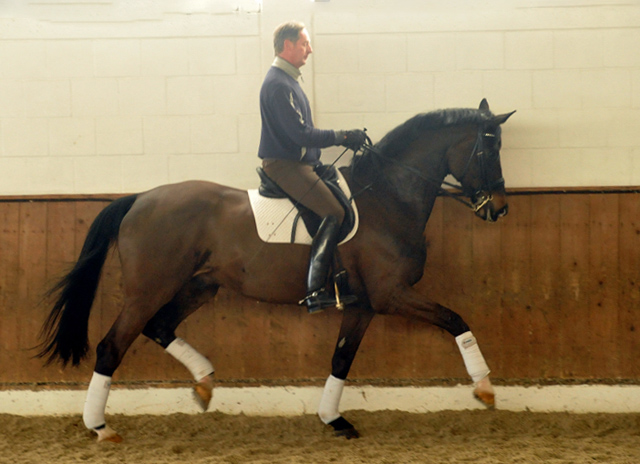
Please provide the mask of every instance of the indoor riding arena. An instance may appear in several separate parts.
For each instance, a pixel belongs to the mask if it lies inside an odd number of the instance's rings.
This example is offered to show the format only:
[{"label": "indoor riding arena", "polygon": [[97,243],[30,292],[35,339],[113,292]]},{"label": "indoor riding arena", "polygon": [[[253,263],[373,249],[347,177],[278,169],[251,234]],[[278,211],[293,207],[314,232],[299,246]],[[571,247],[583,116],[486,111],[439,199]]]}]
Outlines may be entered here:
[{"label": "indoor riding arena", "polygon": [[[406,0],[390,2],[381,0],[12,0],[0,2],[0,463],[384,463],[636,464],[640,458],[640,4],[631,0]],[[346,342],[340,331],[344,312],[331,307],[311,315],[301,305],[263,302],[225,287],[177,327],[176,333],[215,367],[213,395],[204,413],[193,394],[197,378],[150,337],[136,338],[112,378],[105,419],[123,442],[100,441],[99,427],[87,428],[83,410],[97,362],[96,348],[126,305],[120,253],[112,246],[104,264],[88,324],[89,351],[77,367],[40,358],[42,328],[55,302],[50,290],[76,265],[94,218],[116,199],[187,180],[208,181],[242,190],[257,189],[261,132],[260,89],[274,58],[273,31],[290,19],[304,22],[313,48],[299,82],[310,103],[316,128],[339,130],[365,129],[374,146],[396,127],[420,113],[461,108],[480,111],[485,98],[495,116],[516,112],[502,125],[499,157],[508,205],[494,222],[474,213],[451,185],[468,181],[450,174],[426,224],[427,256],[415,299],[427,298],[459,314],[471,328],[490,371],[496,407],[487,407],[474,397],[477,387],[455,338],[446,329],[395,314],[376,314],[368,327],[335,407],[360,437],[338,432],[317,414],[332,381],[332,357]],[[348,167],[354,153],[336,145],[322,150],[322,163]],[[479,132],[466,166],[476,166],[486,135]],[[355,244],[367,223],[364,200]],[[384,253],[373,246],[361,253],[361,260]],[[401,213],[378,214],[380,224]],[[158,280],[148,294],[166,290]],[[175,220],[168,223],[178,229],[188,224]]]}]

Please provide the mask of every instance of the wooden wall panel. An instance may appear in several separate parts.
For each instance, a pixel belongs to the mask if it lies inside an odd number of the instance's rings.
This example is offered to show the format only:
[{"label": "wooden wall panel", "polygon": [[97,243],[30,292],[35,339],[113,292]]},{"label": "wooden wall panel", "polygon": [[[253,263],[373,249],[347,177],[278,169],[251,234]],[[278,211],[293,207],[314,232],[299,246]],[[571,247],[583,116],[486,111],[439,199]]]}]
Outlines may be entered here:
[{"label": "wooden wall panel", "polygon": [[619,341],[618,345],[620,365],[619,377],[640,378],[640,365],[637,361],[640,350],[640,320],[639,316],[640,300],[640,252],[638,251],[640,239],[640,202],[636,195],[621,195],[619,199],[619,232],[618,241],[619,245],[618,262],[618,329],[614,335]]},{"label": "wooden wall panel", "polygon": [[543,378],[560,376],[559,367],[560,360],[557,355],[561,337],[562,328],[557,320],[559,304],[559,260],[561,249],[561,237],[560,228],[561,214],[559,197],[553,195],[541,197],[535,197],[531,205],[531,247],[529,251],[529,257],[531,269],[531,279],[528,291],[530,300],[528,312],[529,316],[530,345],[529,352],[529,376]]},{"label": "wooden wall panel", "polygon": [[22,307],[19,297],[18,289],[21,278],[19,264],[19,248],[20,204],[16,203],[0,204],[0,225],[1,229],[0,244],[0,367],[0,381],[14,380],[16,372],[20,370],[20,361],[17,355],[23,347],[18,342],[20,311]]},{"label": "wooden wall panel", "polygon": [[[640,193],[599,193],[534,192],[510,197],[510,215],[495,224],[483,223],[458,203],[444,198],[437,201],[425,233],[429,246],[424,278],[415,287],[430,298],[458,312],[474,330],[496,380],[557,382],[604,378],[640,382],[640,368],[636,362],[640,346],[637,312],[640,301]],[[0,386],[39,383],[86,384],[93,369],[95,346],[113,323],[121,308],[120,269],[116,252],[107,259],[90,322],[91,355],[78,369],[42,366],[42,361],[31,358],[39,327],[50,309],[39,302],[44,292],[74,264],[92,220],[109,201],[71,198],[67,201],[0,201]],[[302,308],[254,302],[224,289],[179,328],[178,333],[211,359],[222,382],[322,382],[330,372],[331,356],[338,334],[341,314],[330,310],[310,318]],[[439,382],[450,379],[469,382],[453,338],[440,329],[394,317],[376,317],[364,339],[349,377],[362,380]],[[188,381],[191,375],[153,342],[140,337],[132,346],[114,380],[123,382]]]},{"label": "wooden wall panel", "polygon": [[620,359],[619,340],[617,336],[619,315],[618,289],[619,273],[619,243],[618,239],[619,229],[619,196],[606,198],[602,195],[589,195],[590,212],[589,231],[589,301],[587,319],[589,323],[587,329],[590,335],[588,338],[590,351],[589,358],[591,362],[584,374],[596,372],[604,378],[616,377],[620,371]]},{"label": "wooden wall panel", "polygon": [[589,239],[589,196],[559,195],[561,214],[561,244],[559,257],[560,273],[557,277],[554,290],[555,300],[559,303],[558,316],[553,328],[558,331],[559,336],[555,343],[560,370],[555,374],[561,377],[582,377],[589,371],[590,356],[585,356],[585,350],[589,350],[589,306],[589,256],[590,252]]},{"label": "wooden wall panel", "polygon": [[533,273],[531,262],[532,236],[537,238],[538,234],[532,234],[532,218],[531,211],[532,197],[528,196],[513,197],[510,203],[510,209],[517,212],[508,216],[509,220],[501,222],[501,267],[497,271],[502,279],[501,310],[500,318],[494,322],[501,326],[502,342],[494,353],[493,375],[504,377],[507,370],[513,378],[525,378],[531,374],[531,348],[534,335],[531,326],[532,299],[531,292]]},{"label": "wooden wall panel", "polygon": [[[18,296],[20,304],[17,322],[16,332],[18,347],[31,347],[37,344],[37,334],[40,327],[40,314],[37,307],[41,298],[41,291],[46,285],[46,215],[47,205],[43,203],[22,203],[20,207],[20,219],[18,252],[19,258],[19,269],[20,277],[18,285]],[[27,381],[33,374],[32,370],[18,369],[14,374],[18,381]]]}]

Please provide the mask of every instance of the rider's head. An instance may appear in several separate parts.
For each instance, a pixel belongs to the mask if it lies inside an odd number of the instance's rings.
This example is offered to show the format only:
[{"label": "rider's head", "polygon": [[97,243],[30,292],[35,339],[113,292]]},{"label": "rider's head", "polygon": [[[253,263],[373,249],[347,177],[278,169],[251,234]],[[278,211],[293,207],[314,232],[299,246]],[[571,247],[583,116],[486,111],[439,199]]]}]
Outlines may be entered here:
[{"label": "rider's head", "polygon": [[299,68],[305,64],[308,57],[313,51],[310,43],[309,34],[303,23],[294,21],[284,23],[277,27],[274,33],[274,51],[276,55],[284,59],[297,68]]}]

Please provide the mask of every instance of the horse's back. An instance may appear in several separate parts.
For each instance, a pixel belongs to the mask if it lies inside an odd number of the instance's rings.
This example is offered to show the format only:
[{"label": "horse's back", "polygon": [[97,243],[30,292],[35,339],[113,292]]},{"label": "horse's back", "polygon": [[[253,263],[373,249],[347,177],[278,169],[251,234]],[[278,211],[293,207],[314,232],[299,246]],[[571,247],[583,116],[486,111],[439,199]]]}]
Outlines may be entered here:
[{"label": "horse's back", "polygon": [[187,202],[195,200],[202,200],[215,201],[221,197],[231,194],[239,194],[246,193],[246,191],[212,182],[200,180],[190,180],[186,181],[158,186],[139,195],[139,199],[144,199],[148,198],[156,201],[160,199],[167,200],[173,204],[179,202]]},{"label": "horse's back", "polygon": [[148,242],[159,240],[165,242],[175,241],[185,245],[202,237],[211,226],[212,222],[222,223],[227,210],[233,209],[237,212],[249,209],[247,192],[245,191],[211,182],[192,180],[178,183],[163,185],[140,194],[121,224],[120,242],[131,239]]},{"label": "horse's back", "polygon": [[139,194],[137,200],[131,209],[131,214],[134,216],[146,210],[149,215],[152,211],[155,217],[159,219],[168,215],[173,217],[174,221],[178,216],[211,215],[225,203],[244,203],[248,197],[246,191],[212,182],[196,180],[191,180],[177,183],[163,185]]}]

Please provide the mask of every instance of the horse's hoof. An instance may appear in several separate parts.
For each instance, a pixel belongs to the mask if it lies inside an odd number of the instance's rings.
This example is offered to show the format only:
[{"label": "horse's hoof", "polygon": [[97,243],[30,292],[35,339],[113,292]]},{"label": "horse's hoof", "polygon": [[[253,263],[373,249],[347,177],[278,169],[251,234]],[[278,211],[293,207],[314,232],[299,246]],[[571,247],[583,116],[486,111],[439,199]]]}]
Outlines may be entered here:
[{"label": "horse's hoof", "polygon": [[357,430],[347,420],[342,417],[338,417],[338,418],[328,424],[332,426],[336,437],[343,437],[347,439],[359,438],[360,436]]},{"label": "horse's hoof", "polygon": [[207,411],[211,400],[213,396],[213,378],[209,375],[197,382],[193,389],[194,398],[204,413]]},{"label": "horse's hoof", "polygon": [[495,405],[495,395],[493,387],[488,377],[486,377],[476,383],[476,387],[474,391],[474,397],[489,409],[494,409]]},{"label": "horse's hoof", "polygon": [[489,409],[495,409],[495,397],[494,393],[488,392],[484,392],[476,390],[474,393],[474,397],[479,401],[486,407]]},{"label": "horse's hoof", "polygon": [[360,437],[359,433],[356,429],[352,427],[352,428],[339,431],[335,431],[335,436],[338,437],[343,437],[347,439],[347,440],[352,439],[356,439]]},{"label": "horse's hoof", "polygon": [[97,442],[105,442],[120,443],[123,441],[123,437],[116,432],[108,426],[106,426],[98,430],[95,430],[98,435]]}]

